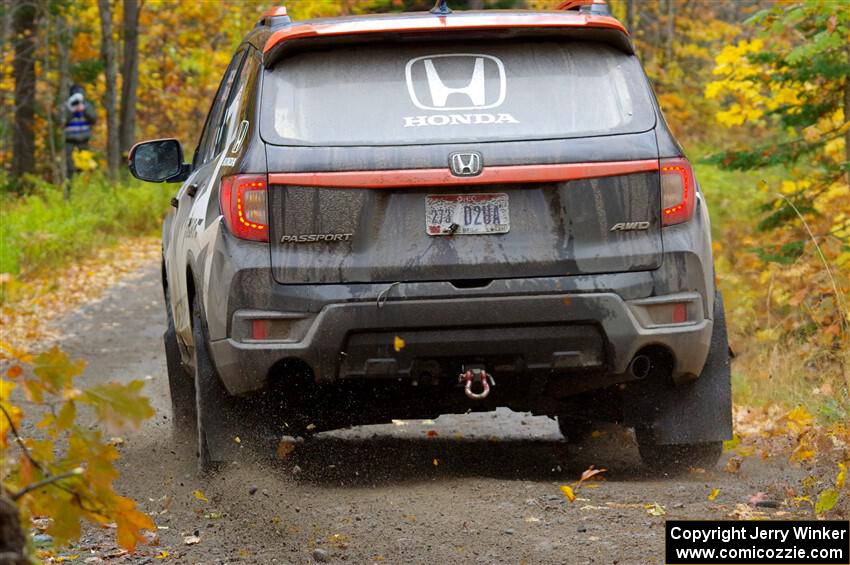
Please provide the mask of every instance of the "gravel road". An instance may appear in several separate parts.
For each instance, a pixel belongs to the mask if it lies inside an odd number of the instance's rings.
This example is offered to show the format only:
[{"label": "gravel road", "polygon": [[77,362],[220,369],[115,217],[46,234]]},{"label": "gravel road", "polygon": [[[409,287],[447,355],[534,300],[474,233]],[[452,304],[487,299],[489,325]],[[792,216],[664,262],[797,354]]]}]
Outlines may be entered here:
[{"label": "gravel road", "polygon": [[[116,558],[112,530],[86,529],[81,544],[83,558],[105,557],[107,562],[252,563],[308,563],[316,561],[363,563],[582,563],[642,564],[663,562],[664,519],[708,519],[728,517],[755,492],[780,493],[783,486],[798,480],[800,472],[783,461],[748,457],[737,475],[724,472],[725,456],[717,470],[670,477],[648,474],[641,468],[630,432],[615,427],[603,428],[581,448],[567,448],[552,420],[506,411],[364,427],[322,434],[275,465],[241,461],[210,477],[197,475],[192,450],[172,444],[167,380],[161,338],[165,320],[156,264],[112,287],[100,300],[87,305],[60,321],[65,350],[88,361],[84,382],[142,379],[158,415],[139,431],[126,433],[121,449],[119,492],[134,497],[158,524],[159,546],[141,546],[136,554]],[[577,488],[578,499],[571,503],[562,496],[558,486],[574,482],[589,465],[607,468],[606,480]],[[665,510],[665,516],[653,516],[645,506],[657,503]],[[784,510],[759,508],[769,518]],[[196,535],[201,541],[187,546],[183,538]],[[714,501],[707,499],[713,488],[721,489]],[[208,501],[199,500],[192,492],[200,490]]]}]

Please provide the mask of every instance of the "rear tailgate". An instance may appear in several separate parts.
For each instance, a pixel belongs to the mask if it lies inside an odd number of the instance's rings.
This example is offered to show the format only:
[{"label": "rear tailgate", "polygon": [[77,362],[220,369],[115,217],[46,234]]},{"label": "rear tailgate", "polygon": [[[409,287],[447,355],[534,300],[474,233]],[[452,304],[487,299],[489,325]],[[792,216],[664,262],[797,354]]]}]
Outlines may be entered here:
[{"label": "rear tailgate", "polygon": [[[456,39],[413,43],[356,45],[295,53],[264,72],[261,133],[268,146],[271,259],[276,281],[292,284],[489,279],[646,270],[659,267],[662,253],[658,153],[654,132],[656,113],[647,81],[636,57],[603,43],[546,38],[462,41]],[[448,173],[455,151],[464,153],[454,174]],[[481,171],[463,170],[475,153]],[[440,235],[451,223],[462,224],[453,235]],[[445,209],[456,211],[451,222],[445,222]]]},{"label": "rear tailgate", "polygon": [[[271,184],[270,191],[272,265],[275,279],[282,283],[326,283],[490,279],[647,270],[659,267],[662,252],[659,183],[657,171],[607,177],[571,180],[565,182],[465,185],[389,188],[357,188],[315,187]],[[434,225],[435,206],[428,207],[429,196],[462,195],[506,195],[507,208],[498,221],[509,226],[508,233],[431,235],[427,228]]]}]

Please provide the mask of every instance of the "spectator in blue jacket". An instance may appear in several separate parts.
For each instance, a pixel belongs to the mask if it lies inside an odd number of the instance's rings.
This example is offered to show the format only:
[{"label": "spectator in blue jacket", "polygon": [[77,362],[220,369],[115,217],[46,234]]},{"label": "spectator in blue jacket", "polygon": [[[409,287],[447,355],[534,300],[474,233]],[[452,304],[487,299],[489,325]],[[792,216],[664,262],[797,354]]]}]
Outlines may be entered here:
[{"label": "spectator in blue jacket", "polygon": [[69,96],[62,108],[62,113],[64,128],[65,152],[67,171],[67,175],[69,179],[75,174],[76,169],[73,158],[74,151],[87,148],[92,132],[92,127],[96,121],[96,113],[94,107],[86,100],[83,88],[76,84],[71,86]]}]

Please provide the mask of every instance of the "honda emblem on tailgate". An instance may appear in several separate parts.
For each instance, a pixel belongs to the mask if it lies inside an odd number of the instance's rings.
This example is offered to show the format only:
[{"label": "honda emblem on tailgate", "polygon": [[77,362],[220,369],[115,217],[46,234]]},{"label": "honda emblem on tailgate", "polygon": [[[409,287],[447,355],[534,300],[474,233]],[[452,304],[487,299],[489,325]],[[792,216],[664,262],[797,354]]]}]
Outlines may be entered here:
[{"label": "honda emblem on tailgate", "polygon": [[481,173],[482,169],[482,163],[481,154],[476,152],[469,153],[451,153],[449,159],[450,165],[450,169],[453,175],[458,176],[475,176]]},{"label": "honda emblem on tailgate", "polygon": [[414,58],[408,61],[405,70],[408,91],[412,101],[418,108],[425,110],[479,110],[497,107],[504,103],[506,92],[506,77],[504,65],[501,60],[494,56],[481,54],[441,54]]}]

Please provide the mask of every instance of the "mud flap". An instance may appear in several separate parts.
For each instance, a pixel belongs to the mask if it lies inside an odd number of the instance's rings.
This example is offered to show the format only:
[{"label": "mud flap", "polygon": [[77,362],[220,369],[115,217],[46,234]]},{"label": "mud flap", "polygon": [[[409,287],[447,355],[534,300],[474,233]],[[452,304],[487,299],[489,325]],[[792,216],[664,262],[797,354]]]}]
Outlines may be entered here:
[{"label": "mud flap", "polygon": [[693,444],[729,440],[732,436],[731,387],[730,361],[725,318],[721,297],[717,292],[714,303],[714,326],[709,353],[703,370],[699,378],[690,383],[680,386],[649,380],[633,383],[623,393],[624,423],[628,426],[650,430],[657,444]]},{"label": "mud flap", "polygon": [[198,443],[199,467],[201,471],[211,470],[224,463],[239,460],[243,455],[244,443],[241,438],[248,436],[247,422],[239,398],[230,396],[220,379],[209,354],[207,336],[200,301],[196,295],[193,304],[193,334],[195,350],[195,393]]}]

